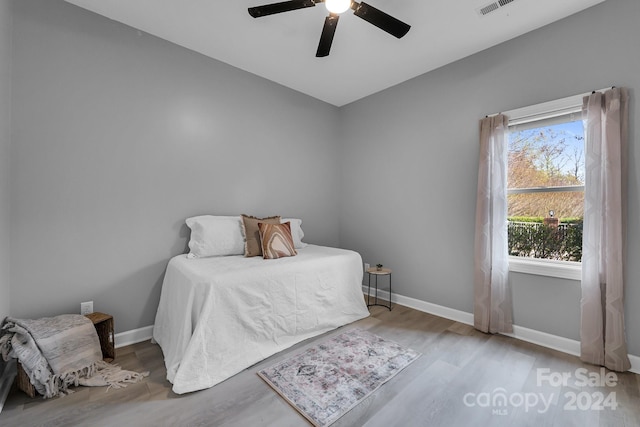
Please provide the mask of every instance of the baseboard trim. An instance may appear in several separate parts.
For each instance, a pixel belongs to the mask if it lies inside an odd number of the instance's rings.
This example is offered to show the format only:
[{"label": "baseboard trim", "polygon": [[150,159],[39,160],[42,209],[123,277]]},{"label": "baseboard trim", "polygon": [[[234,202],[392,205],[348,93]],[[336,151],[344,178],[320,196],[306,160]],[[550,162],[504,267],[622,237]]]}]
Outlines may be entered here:
[{"label": "baseboard trim", "polygon": [[[401,295],[394,294],[392,302],[400,304],[410,308],[462,323],[469,325],[473,325],[473,315],[470,313],[435,304]],[[386,300],[389,298],[389,292],[379,291],[379,296]]]},{"label": "baseboard trim", "polygon": [[[535,330],[520,326],[514,325],[512,334],[504,334],[504,335],[552,349],[576,356],[580,355],[580,342],[578,341]],[[392,302],[420,311],[469,325],[473,325],[473,314],[401,295],[394,292]],[[628,355],[632,365],[629,371],[640,375],[640,356]],[[378,290],[378,296],[385,300],[389,299],[389,291]],[[367,295],[367,286],[362,285],[363,293]]]},{"label": "baseboard trim", "polygon": [[559,351],[576,356],[579,356],[580,352],[580,342],[578,341],[562,337],[539,331],[520,326],[513,325],[513,333],[503,333],[503,335],[511,337]]},{"label": "baseboard trim", "polygon": [[631,363],[631,367],[628,371],[638,374],[640,374],[640,356],[639,356],[628,354]]},{"label": "baseboard trim", "polygon": [[149,340],[152,338],[153,332],[153,325],[148,326],[136,329],[115,334],[115,347],[118,348],[130,345]]}]

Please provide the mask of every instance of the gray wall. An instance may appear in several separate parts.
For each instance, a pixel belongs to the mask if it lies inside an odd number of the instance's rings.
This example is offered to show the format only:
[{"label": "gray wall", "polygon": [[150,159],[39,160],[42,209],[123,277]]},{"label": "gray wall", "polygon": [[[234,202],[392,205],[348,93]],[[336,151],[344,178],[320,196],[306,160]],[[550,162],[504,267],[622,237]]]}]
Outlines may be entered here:
[{"label": "gray wall", "polygon": [[164,271],[168,258],[185,250],[188,234],[184,218],[200,214],[278,214],[303,218],[307,242],[338,245],[338,137],[327,124],[337,120],[337,108],[66,3],[61,0],[21,0],[15,2],[13,68],[13,135],[11,205],[11,311],[13,316],[36,317],[79,311],[80,301],[94,300],[95,310],[114,314],[117,332],[153,325]]},{"label": "gray wall", "polygon": [[9,168],[11,129],[11,33],[12,21],[10,0],[0,0],[0,321],[10,314],[9,257],[9,229],[9,205],[10,183]]},{"label": "gray wall", "polygon": [[[629,206],[629,253],[627,265],[627,330],[631,353],[640,355],[640,297],[640,263],[636,262],[640,247],[639,153],[635,122],[640,118],[635,99],[640,82],[640,59],[635,45],[640,36],[636,23],[640,10],[638,0],[611,0],[579,14],[339,109],[57,0],[22,0],[15,2],[13,61],[13,135],[11,159],[11,315],[31,317],[78,311],[80,301],[95,300],[95,309],[115,314],[118,332],[153,324],[166,260],[185,249],[188,234],[182,220],[195,214],[279,213],[303,218],[307,241],[358,249],[368,263],[382,262],[394,269],[394,289],[406,296],[465,311],[472,312],[473,233],[478,149],[478,120],[485,115],[616,84],[632,89]],[[578,340],[580,290],[577,282],[513,273],[515,324]],[[0,89],[7,86],[6,71],[0,67]],[[0,222],[6,230],[7,210],[0,210]],[[7,115],[0,115],[3,130],[8,127]],[[7,46],[0,45],[0,58],[5,58]],[[8,243],[0,248],[6,256]]]},{"label": "gray wall", "polygon": [[[637,0],[610,0],[583,12],[346,106],[341,111],[343,135],[342,157],[341,246],[360,250],[365,261],[385,264],[394,269],[394,289],[403,295],[467,312],[473,312],[473,247],[478,155],[478,122],[485,115],[551,100],[613,85],[629,87],[632,91],[631,120],[628,250],[626,273],[626,319],[630,353],[640,356],[640,264],[637,257],[640,252],[640,152],[637,129],[640,118],[636,100],[640,86],[640,56],[638,52],[640,4]],[[514,320],[517,325],[579,340],[579,282],[513,273]]]},{"label": "gray wall", "polygon": [[[9,255],[10,246],[9,241],[10,227],[9,216],[9,200],[10,188],[9,179],[11,124],[11,39],[12,20],[10,0],[0,0],[0,322],[10,313]],[[4,370],[5,363],[0,356],[0,378]]]}]

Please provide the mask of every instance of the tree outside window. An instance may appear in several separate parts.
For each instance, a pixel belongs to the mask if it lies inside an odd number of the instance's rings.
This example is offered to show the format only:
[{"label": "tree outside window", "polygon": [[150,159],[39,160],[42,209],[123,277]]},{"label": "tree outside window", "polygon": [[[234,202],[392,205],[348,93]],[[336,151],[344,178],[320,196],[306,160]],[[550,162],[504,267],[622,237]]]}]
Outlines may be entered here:
[{"label": "tree outside window", "polygon": [[508,227],[509,253],[512,256],[570,261],[580,261],[582,256],[582,231],[584,196],[584,131],[582,121],[568,115],[564,117],[558,117],[510,127],[508,159]]}]

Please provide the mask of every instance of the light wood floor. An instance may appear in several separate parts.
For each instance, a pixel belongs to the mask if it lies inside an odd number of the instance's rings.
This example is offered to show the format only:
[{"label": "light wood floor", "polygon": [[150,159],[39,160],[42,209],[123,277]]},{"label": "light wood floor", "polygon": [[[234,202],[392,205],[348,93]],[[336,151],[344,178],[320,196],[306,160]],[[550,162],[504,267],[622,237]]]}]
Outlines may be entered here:
[{"label": "light wood floor", "polygon": [[[18,390],[12,390],[0,416],[0,426],[309,426],[302,416],[266,385],[256,374],[258,370],[311,343],[345,329],[359,327],[421,352],[421,357],[338,421],[333,426],[536,426],[640,426],[640,376],[631,373],[615,374],[615,386],[576,385],[585,367],[594,376],[600,376],[599,368],[583,364],[575,357],[503,336],[485,335],[468,326],[401,306],[395,305],[392,312],[380,307],[372,307],[372,316],[321,336],[304,342],[271,357],[210,389],[184,395],[175,395],[166,380],[162,354],[158,346],[147,342],[118,349],[116,362],[127,369],[152,371],[144,382],[123,389],[106,392],[104,388],[80,388],[69,396],[47,400],[29,398]],[[539,377],[544,371],[552,378],[569,375],[573,377],[558,387]],[[507,399],[505,407],[491,400],[501,395]],[[618,408],[612,410],[613,395]],[[595,409],[600,401],[604,409]],[[541,399],[551,403],[546,408]],[[522,403],[529,400],[529,409]]]}]

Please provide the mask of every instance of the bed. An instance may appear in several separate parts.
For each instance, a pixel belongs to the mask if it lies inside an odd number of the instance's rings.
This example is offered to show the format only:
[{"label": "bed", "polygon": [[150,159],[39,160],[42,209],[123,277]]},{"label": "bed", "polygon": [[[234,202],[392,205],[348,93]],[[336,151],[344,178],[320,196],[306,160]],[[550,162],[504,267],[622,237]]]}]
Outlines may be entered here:
[{"label": "bed", "polygon": [[266,260],[261,257],[246,258],[242,255],[192,258],[185,254],[173,257],[168,263],[152,337],[162,347],[167,371],[167,378],[173,385],[173,390],[177,395],[211,387],[262,360],[301,341],[363,318],[369,315],[363,296],[361,286],[363,274],[361,256],[354,251],[315,245],[308,245],[297,250],[297,256]]}]

